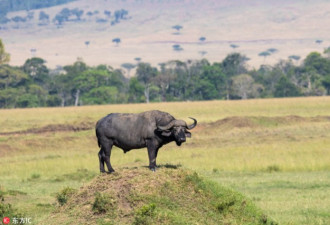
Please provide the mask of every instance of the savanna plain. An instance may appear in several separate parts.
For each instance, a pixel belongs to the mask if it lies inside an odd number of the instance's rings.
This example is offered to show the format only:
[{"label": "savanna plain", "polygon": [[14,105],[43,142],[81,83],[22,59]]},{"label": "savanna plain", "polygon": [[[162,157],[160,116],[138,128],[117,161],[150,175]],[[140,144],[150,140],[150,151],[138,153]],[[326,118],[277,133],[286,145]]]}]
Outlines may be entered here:
[{"label": "savanna plain", "polygon": [[[51,108],[16,109],[0,110],[0,192],[4,199],[26,217],[32,218],[33,224],[41,224],[58,206],[55,195],[62,189],[68,187],[77,189],[99,175],[98,150],[94,127],[97,120],[110,113],[117,112],[135,113],[156,109],[168,112],[178,119],[183,119],[190,123],[189,116],[198,119],[198,126],[192,130],[192,138],[178,148],[173,142],[161,148],[157,159],[159,165],[174,165],[197,172],[198,174],[223,186],[238,191],[250,199],[267,215],[280,224],[330,224],[330,97],[312,97],[307,98],[267,99],[257,100],[160,103]],[[111,158],[112,165],[117,171],[143,167],[148,165],[147,149],[133,150],[124,155],[122,150],[114,147]]]}]

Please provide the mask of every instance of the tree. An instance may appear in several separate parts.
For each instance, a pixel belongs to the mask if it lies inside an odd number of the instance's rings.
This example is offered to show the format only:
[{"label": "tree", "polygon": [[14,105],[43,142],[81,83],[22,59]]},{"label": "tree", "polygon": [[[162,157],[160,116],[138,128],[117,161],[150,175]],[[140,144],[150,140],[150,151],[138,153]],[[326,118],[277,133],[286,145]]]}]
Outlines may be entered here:
[{"label": "tree", "polygon": [[61,95],[62,95],[64,101],[66,100],[64,99],[68,94],[72,92],[75,100],[73,105],[78,106],[81,89],[79,82],[74,82],[76,78],[89,68],[87,66],[81,59],[78,58],[78,59],[73,65],[65,66],[64,69],[66,71],[66,75],[62,75],[67,77],[62,80],[62,81],[67,82],[65,85],[68,89],[64,91]]},{"label": "tree", "polygon": [[136,67],[137,66],[131,63],[125,63],[120,66],[124,68],[127,70],[127,76],[130,77],[130,71]]},{"label": "tree", "polygon": [[298,88],[292,83],[289,80],[286,76],[282,76],[279,81],[275,87],[274,97],[293,97],[300,96],[301,94]]},{"label": "tree", "polygon": [[180,30],[183,29],[183,26],[179,25],[172,26],[172,28],[178,31],[175,33],[172,34],[179,35],[180,34]]},{"label": "tree", "polygon": [[327,91],[327,95],[330,95],[330,74],[326,76],[325,76],[322,81],[323,86],[325,87]]},{"label": "tree", "polygon": [[121,39],[119,38],[115,38],[111,41],[115,43],[116,43],[116,47],[118,47],[120,42],[121,42]]},{"label": "tree", "polygon": [[315,43],[320,44],[324,41],[319,39],[315,41]]},{"label": "tree", "polygon": [[157,74],[158,73],[157,68],[151,67],[151,65],[147,63],[139,63],[139,64],[136,71],[136,76],[139,81],[144,85],[144,96],[145,94],[146,103],[149,103],[150,101],[150,88],[152,84],[153,79]]},{"label": "tree", "polygon": [[330,47],[329,47],[325,49],[324,50],[324,55],[325,53],[330,60]]},{"label": "tree", "polygon": [[200,76],[195,78],[198,78],[198,80],[195,80],[196,86],[196,93],[199,97],[200,100],[207,99],[209,100],[222,98],[226,96],[225,79],[226,79],[221,67],[221,64],[217,63],[215,63],[212,65],[205,63],[202,68],[202,70]]},{"label": "tree", "polygon": [[8,65],[0,65],[0,108],[11,108],[16,107],[17,100],[18,96],[22,96],[21,95],[26,93],[26,91],[25,87],[28,83],[28,75],[27,75],[19,69],[17,68],[12,67]]},{"label": "tree", "polygon": [[104,9],[104,13],[109,19],[111,16],[111,11],[105,10]]},{"label": "tree", "polygon": [[140,63],[142,59],[141,57],[135,57],[134,60],[138,63]]},{"label": "tree", "polygon": [[185,50],[178,44],[176,44],[172,46],[174,51],[175,51],[179,52]]},{"label": "tree", "polygon": [[175,79],[175,76],[171,69],[166,68],[166,64],[165,63],[160,65],[161,66],[161,70],[158,75],[154,78],[154,83],[160,88],[161,96],[161,101],[165,102],[166,100],[166,94],[171,82]]},{"label": "tree", "polygon": [[39,21],[40,21],[39,25],[45,25],[49,24],[49,15],[44,12],[45,11],[40,11],[39,16]]},{"label": "tree", "polygon": [[144,86],[140,83],[136,77],[132,77],[129,82],[129,94],[128,101],[131,102],[138,103],[143,102],[145,101],[144,94]]},{"label": "tree", "polygon": [[81,20],[81,16],[85,13],[84,12],[83,10],[80,10],[77,8],[73,9],[72,9],[70,13],[76,16],[76,20],[80,21]]},{"label": "tree", "polygon": [[204,43],[206,41],[206,37],[203,36],[199,38],[200,43]]},{"label": "tree", "polygon": [[240,45],[232,44],[229,46],[234,49],[238,48],[239,46]]},{"label": "tree", "polygon": [[254,80],[250,75],[246,74],[243,74],[233,77],[233,81],[232,85],[234,94],[238,96],[242,99],[247,99],[251,97],[258,97],[261,91],[262,93],[263,89],[263,86],[259,84],[256,84]]},{"label": "tree", "polygon": [[264,63],[266,58],[267,57],[271,55],[271,53],[267,51],[262,51],[264,52],[261,52],[257,55],[264,57]]},{"label": "tree", "polygon": [[268,52],[272,54],[278,52],[278,49],[274,48],[271,48],[267,49],[267,53]]},{"label": "tree", "polygon": [[26,61],[22,67],[22,70],[31,77],[33,81],[41,85],[45,86],[48,80],[49,76],[49,71],[45,64],[46,62],[44,59],[35,57],[27,60]]},{"label": "tree", "polygon": [[312,52],[305,58],[304,62],[304,66],[306,70],[314,70],[321,75],[324,76],[328,74],[330,74],[330,66],[329,59],[324,58],[320,53],[316,52]]},{"label": "tree", "polygon": [[207,51],[200,51],[198,52],[203,58],[207,53]]},{"label": "tree", "polygon": [[301,57],[297,55],[291,55],[288,57],[290,60],[294,60],[298,62],[299,61]]},{"label": "tree", "polygon": [[87,104],[112,104],[117,103],[118,91],[118,90],[116,87],[112,86],[102,86],[91,89],[89,92],[88,91],[84,97],[84,102]]},{"label": "tree", "polygon": [[5,50],[4,44],[3,43],[1,39],[0,40],[0,66],[9,62],[10,60],[10,56]]},{"label": "tree", "polygon": [[230,98],[230,89],[232,80],[231,78],[236,75],[243,74],[247,72],[247,68],[246,68],[245,64],[247,60],[247,57],[238,53],[231,53],[223,60],[221,64],[222,70],[225,75],[225,80],[224,80],[226,91],[226,99],[229,100]]}]

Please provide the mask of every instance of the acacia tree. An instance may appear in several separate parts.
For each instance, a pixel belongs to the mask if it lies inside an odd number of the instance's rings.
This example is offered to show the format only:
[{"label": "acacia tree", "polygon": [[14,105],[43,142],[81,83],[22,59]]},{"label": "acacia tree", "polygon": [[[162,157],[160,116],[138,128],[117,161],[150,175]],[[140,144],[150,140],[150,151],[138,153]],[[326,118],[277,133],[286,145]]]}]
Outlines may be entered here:
[{"label": "acacia tree", "polygon": [[136,67],[137,66],[131,63],[125,63],[120,66],[127,70],[127,76],[130,77],[130,71]]},{"label": "acacia tree", "polygon": [[183,26],[179,25],[172,26],[172,28],[178,31],[177,32],[173,34],[179,35],[180,34],[180,30],[183,29]]},{"label": "acacia tree", "polygon": [[115,43],[116,43],[116,47],[118,47],[120,42],[121,42],[121,39],[119,38],[115,38],[111,41]]}]

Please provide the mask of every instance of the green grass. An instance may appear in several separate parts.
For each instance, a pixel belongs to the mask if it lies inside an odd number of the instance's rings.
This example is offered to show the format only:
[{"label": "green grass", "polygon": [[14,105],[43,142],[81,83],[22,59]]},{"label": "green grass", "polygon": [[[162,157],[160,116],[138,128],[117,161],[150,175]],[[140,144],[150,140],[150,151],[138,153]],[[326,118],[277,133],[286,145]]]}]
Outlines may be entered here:
[{"label": "green grass", "polygon": [[272,215],[281,224],[329,224],[330,220],[329,201],[330,187],[330,173],[327,171],[319,171],[315,172],[280,172],[256,173],[252,172],[248,173],[235,173],[231,172],[221,173],[209,173],[208,177],[221,184],[239,191],[254,201],[260,208],[264,210],[267,215]]},{"label": "green grass", "polygon": [[[329,192],[325,187],[329,185],[330,156],[329,152],[330,146],[330,97],[304,98],[234,101],[225,101],[124,105],[92,106],[73,108],[52,108],[0,110],[0,122],[1,132],[19,131],[54,124],[69,124],[94,123],[103,116],[112,112],[138,112],[153,109],[168,111],[177,118],[188,120],[188,116],[196,118],[200,123],[192,132],[192,138],[180,147],[172,143],[163,147],[159,152],[157,160],[158,164],[180,165],[204,175],[221,184],[239,191],[246,195],[269,216],[283,224],[329,224],[329,214],[327,208],[330,204]],[[10,203],[27,217],[31,217],[34,223],[41,223],[55,209],[57,193],[67,187],[77,189],[98,175],[99,168],[97,155],[98,149],[94,129],[76,132],[54,132],[4,135],[0,135],[0,191],[4,193],[5,203]],[[120,171],[125,167],[134,168],[148,165],[147,149],[133,150],[124,155],[122,150],[114,148],[111,158],[115,170]],[[105,224],[110,221],[99,221]]]}]

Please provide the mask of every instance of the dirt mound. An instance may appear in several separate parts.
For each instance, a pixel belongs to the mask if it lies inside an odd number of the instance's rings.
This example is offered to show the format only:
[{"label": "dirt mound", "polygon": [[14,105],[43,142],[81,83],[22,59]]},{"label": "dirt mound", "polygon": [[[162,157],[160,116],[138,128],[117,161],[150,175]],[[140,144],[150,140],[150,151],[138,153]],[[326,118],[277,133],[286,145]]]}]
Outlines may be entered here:
[{"label": "dirt mound", "polygon": [[82,187],[74,193],[70,190],[61,193],[71,193],[66,203],[58,208],[49,218],[42,222],[42,224],[158,224],[237,224],[241,223],[250,224],[273,224],[268,218],[248,200],[238,193],[226,189],[214,183],[209,182],[193,172],[182,169],[175,166],[163,166],[154,173],[145,168],[124,168],[110,175],[100,175],[93,180],[87,185]]},{"label": "dirt mound", "polygon": [[20,131],[6,132],[0,132],[0,135],[4,135],[3,136],[7,135],[11,135],[30,134],[37,134],[51,132],[58,132],[73,131],[75,132],[85,130],[89,130],[95,127],[95,123],[91,122],[83,122],[85,123],[75,124],[53,124],[47,125],[43,127],[37,128],[33,128],[25,130]]},{"label": "dirt mound", "polygon": [[325,116],[309,117],[302,117],[294,115],[288,115],[290,116],[272,117],[266,117],[262,116],[258,117],[254,116],[250,117],[228,117],[217,121],[212,123],[207,124],[205,125],[209,127],[223,130],[227,130],[235,128],[246,128],[269,127],[276,127],[281,125],[285,125],[289,126],[301,123],[309,123],[326,122],[330,122],[330,117]]}]

